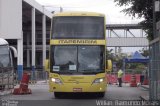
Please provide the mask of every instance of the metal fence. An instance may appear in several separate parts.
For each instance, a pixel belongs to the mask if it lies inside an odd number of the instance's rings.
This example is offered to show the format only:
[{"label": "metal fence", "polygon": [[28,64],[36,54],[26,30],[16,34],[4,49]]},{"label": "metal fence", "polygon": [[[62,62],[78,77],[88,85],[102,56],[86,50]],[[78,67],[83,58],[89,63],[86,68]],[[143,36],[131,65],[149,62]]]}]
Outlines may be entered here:
[{"label": "metal fence", "polygon": [[47,72],[43,71],[35,71],[35,78],[33,78],[33,73],[32,71],[31,77],[32,79],[30,80],[35,79],[37,81],[44,80],[48,80],[48,76],[49,76]]},{"label": "metal fence", "polygon": [[[30,78],[29,77],[30,82],[35,82],[44,80],[48,80],[49,76],[48,72],[42,70],[36,71],[34,71],[34,72],[30,70],[25,70],[23,71],[28,73]],[[18,82],[19,84],[18,78],[18,74],[16,74],[16,82]]]},{"label": "metal fence", "polygon": [[150,46],[150,56],[149,71],[149,79],[150,83],[149,87],[150,87],[149,91],[149,95],[151,100],[158,100],[156,99],[160,100],[160,42],[158,41],[156,42],[151,45]]},{"label": "metal fence", "polygon": [[[21,82],[19,81],[18,80],[18,73],[14,73],[13,68],[14,67],[0,67],[0,92],[7,91],[13,89],[16,84],[17,86],[17,84]],[[24,72],[27,72],[29,75],[30,73],[30,80],[31,84],[33,81],[34,83],[38,81],[45,80],[47,81],[48,80],[48,76],[49,76],[47,72],[41,70],[39,71],[35,71],[33,72],[28,70],[26,71],[24,69]]]}]

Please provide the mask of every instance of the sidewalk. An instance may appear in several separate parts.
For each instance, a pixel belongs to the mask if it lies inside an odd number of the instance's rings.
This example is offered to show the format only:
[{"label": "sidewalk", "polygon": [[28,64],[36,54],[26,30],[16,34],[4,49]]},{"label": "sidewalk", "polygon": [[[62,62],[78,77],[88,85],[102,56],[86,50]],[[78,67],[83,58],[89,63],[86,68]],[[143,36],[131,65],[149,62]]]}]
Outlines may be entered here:
[{"label": "sidewalk", "polygon": [[0,91],[0,96],[8,95],[12,93],[12,90],[8,90],[4,91]]},{"label": "sidewalk", "polygon": [[141,100],[149,100],[149,85],[141,85],[141,89],[142,88],[146,90],[148,90],[148,94],[142,95],[140,97]]},{"label": "sidewalk", "polygon": [[149,85],[141,85],[141,87],[147,90],[149,90]]},{"label": "sidewalk", "polygon": [[[33,86],[36,85],[34,86],[39,85],[48,85],[48,80],[46,81],[47,80],[42,80],[40,81],[36,81],[36,83],[31,83],[30,82],[29,87],[32,86]],[[1,91],[0,89],[0,96],[8,95],[12,93],[14,89],[10,89],[8,90]],[[18,84],[17,83],[15,87],[14,85],[14,88],[19,88],[20,85]]]},{"label": "sidewalk", "polygon": [[47,80],[40,80],[42,81],[37,81],[36,84],[48,84],[49,81]]}]

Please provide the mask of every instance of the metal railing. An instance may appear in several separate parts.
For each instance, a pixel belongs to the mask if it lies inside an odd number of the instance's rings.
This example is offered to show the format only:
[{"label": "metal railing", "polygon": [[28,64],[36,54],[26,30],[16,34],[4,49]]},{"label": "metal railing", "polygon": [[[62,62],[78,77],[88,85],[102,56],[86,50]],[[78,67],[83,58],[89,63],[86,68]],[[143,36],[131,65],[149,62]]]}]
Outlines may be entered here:
[{"label": "metal railing", "polygon": [[[47,81],[49,77],[49,76],[48,72],[41,70],[37,70],[33,72],[34,71],[29,70],[25,70],[23,71],[28,73],[30,78],[29,77],[30,82],[34,82],[34,83],[38,81],[46,80]],[[21,82],[18,80],[18,73],[16,73],[16,82],[19,83]]]},{"label": "metal railing", "polygon": [[160,60],[151,60],[150,63],[150,78],[149,76],[150,80],[150,93],[151,99],[156,99],[160,100]]}]

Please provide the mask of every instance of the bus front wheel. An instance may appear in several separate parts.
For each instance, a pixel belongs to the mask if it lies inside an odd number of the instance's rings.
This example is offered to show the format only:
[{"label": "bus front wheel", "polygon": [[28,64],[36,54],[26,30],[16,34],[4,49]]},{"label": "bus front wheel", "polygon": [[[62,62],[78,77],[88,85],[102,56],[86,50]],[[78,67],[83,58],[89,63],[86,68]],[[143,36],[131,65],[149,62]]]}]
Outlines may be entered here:
[{"label": "bus front wheel", "polygon": [[54,93],[55,98],[59,98],[63,95],[59,92],[54,92]]},{"label": "bus front wheel", "polygon": [[97,95],[98,97],[103,98],[105,96],[105,92],[99,92]]}]

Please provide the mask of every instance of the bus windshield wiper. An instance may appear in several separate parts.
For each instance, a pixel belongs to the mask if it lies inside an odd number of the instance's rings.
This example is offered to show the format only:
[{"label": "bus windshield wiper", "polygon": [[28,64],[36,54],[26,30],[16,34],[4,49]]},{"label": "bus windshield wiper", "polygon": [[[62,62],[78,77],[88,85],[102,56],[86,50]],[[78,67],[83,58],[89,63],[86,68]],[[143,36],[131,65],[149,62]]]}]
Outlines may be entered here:
[{"label": "bus windshield wiper", "polygon": [[93,70],[90,69],[88,70],[83,70],[79,72],[82,72],[82,74],[96,74],[104,72],[105,71],[95,71],[92,69]]},{"label": "bus windshield wiper", "polygon": [[82,74],[98,74],[100,72],[82,72]]},{"label": "bus windshield wiper", "polygon": [[92,70],[83,70],[79,72],[82,72],[82,74],[96,74],[100,72],[96,72]]},{"label": "bus windshield wiper", "polygon": [[63,74],[69,74],[69,75],[74,73],[67,71],[60,71],[56,73]]}]

